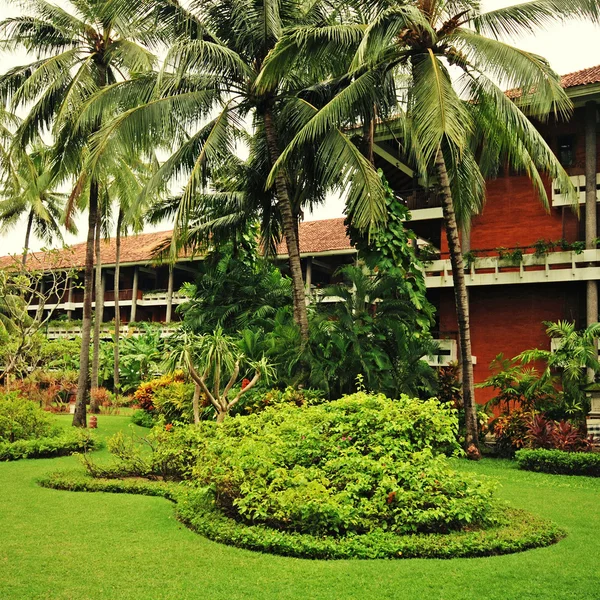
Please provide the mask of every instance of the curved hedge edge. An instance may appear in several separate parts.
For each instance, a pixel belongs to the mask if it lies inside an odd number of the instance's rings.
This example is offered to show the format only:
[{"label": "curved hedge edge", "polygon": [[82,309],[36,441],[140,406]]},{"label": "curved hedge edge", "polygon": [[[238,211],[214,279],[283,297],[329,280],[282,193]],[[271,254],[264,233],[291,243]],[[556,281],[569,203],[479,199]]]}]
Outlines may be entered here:
[{"label": "curved hedge edge", "polygon": [[421,534],[398,536],[379,530],[369,534],[349,536],[342,538],[318,538],[305,534],[275,530],[263,526],[242,524],[224,515],[213,506],[207,489],[194,489],[181,484],[140,480],[96,479],[76,473],[60,472],[37,480],[44,487],[75,491],[126,493],[163,497],[174,502],[177,518],[192,530],[215,542],[255,551],[307,559],[461,558],[490,556],[513,553],[548,546],[557,542],[566,536],[566,532],[552,522],[518,509],[502,508],[499,516],[505,523],[489,529],[455,532],[448,534]]},{"label": "curved hedge edge", "polygon": [[600,453],[582,452],[567,452],[559,450],[539,449],[523,449],[516,452],[515,458],[520,469],[551,474],[600,477]]},{"label": "curved hedge edge", "polygon": [[27,458],[50,458],[70,455],[77,452],[89,451],[98,449],[104,446],[103,442],[94,439],[90,433],[86,431],[79,430],[75,431],[62,433],[56,436],[27,440],[20,440],[13,442],[0,442],[0,461],[12,461]]}]

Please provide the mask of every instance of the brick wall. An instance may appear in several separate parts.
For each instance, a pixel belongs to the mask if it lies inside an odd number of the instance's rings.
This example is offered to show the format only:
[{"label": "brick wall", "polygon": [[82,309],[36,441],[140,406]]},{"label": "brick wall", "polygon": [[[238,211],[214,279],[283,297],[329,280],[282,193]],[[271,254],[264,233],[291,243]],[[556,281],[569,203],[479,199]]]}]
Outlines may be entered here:
[{"label": "brick wall", "polygon": [[[536,347],[550,349],[550,344],[545,332],[543,321],[556,321],[562,319],[574,320],[581,311],[581,303],[585,296],[584,283],[560,284],[495,286],[470,288],[470,306],[472,351],[477,360],[474,370],[475,383],[483,382],[490,374],[489,365],[498,353],[503,353],[506,358],[512,358],[524,350]],[[453,290],[443,290],[440,295],[439,320],[441,334],[457,338],[457,330]],[[476,390],[476,401],[483,404],[493,396],[493,391],[486,389]]]}]

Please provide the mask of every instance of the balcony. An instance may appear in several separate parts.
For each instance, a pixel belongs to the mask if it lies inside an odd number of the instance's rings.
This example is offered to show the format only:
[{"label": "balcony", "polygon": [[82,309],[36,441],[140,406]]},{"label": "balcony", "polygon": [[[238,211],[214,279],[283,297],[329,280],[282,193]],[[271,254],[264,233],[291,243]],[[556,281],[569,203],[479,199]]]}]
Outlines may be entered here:
[{"label": "balcony", "polygon": [[443,218],[441,203],[438,195],[422,190],[413,190],[409,191],[400,191],[396,194],[401,197],[404,203],[411,212],[411,220],[415,221],[435,219],[439,219]]},{"label": "balcony", "polygon": [[[476,258],[465,272],[466,286],[507,285],[511,284],[550,283],[576,281],[600,280],[600,250],[590,249],[579,252],[571,251],[550,252],[544,256],[537,256],[533,254],[524,254],[519,261],[495,256]],[[425,281],[428,288],[442,288],[454,286],[450,259],[432,261],[424,266]]]},{"label": "balcony", "polygon": [[[586,186],[585,175],[578,175],[574,176],[571,176],[570,179],[578,193],[579,198],[578,200],[579,204],[585,204]],[[560,193],[560,190],[556,187],[555,182],[553,182],[552,189],[552,206],[555,207],[571,206],[571,202],[565,195]],[[596,202],[600,201],[600,172],[596,176]]]}]

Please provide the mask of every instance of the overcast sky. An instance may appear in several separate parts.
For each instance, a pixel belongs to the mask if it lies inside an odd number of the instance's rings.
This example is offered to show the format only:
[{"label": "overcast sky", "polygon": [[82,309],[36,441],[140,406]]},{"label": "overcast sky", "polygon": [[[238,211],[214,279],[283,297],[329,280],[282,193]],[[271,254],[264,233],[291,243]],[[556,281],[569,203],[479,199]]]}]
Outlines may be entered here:
[{"label": "overcast sky", "polygon": [[[565,25],[556,25],[533,36],[524,36],[515,40],[521,48],[541,55],[547,58],[558,73],[564,74],[600,64],[600,27],[587,23],[570,23]],[[23,224],[0,236],[0,254],[17,253],[22,249],[25,228]],[[343,204],[338,200],[333,199],[311,215],[306,215],[307,220],[342,216]],[[4,71],[13,66],[27,63],[29,58],[24,54],[0,54],[0,71]],[[19,9],[16,3],[0,0],[0,18],[18,15]],[[482,0],[483,10],[491,10],[516,3],[508,0]],[[69,237],[68,242],[85,241],[85,224],[81,222],[79,235],[75,238]],[[34,249],[40,249],[40,243],[35,239],[32,244]],[[56,4],[66,7],[69,3],[57,0]]]}]

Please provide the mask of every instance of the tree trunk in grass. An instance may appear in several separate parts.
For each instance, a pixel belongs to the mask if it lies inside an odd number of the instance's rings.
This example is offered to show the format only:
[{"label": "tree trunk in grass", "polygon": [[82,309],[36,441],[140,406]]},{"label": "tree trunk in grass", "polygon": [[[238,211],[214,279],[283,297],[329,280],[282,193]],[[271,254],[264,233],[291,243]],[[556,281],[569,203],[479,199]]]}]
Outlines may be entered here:
[{"label": "tree trunk in grass", "polygon": [[119,284],[120,272],[121,234],[123,218],[123,212],[119,209],[116,231],[116,249],[115,264],[114,287],[115,326],[114,345],[113,380],[113,390],[116,396],[119,394],[120,380],[119,376],[120,358],[119,352],[120,338],[120,307],[119,298],[120,288]]},{"label": "tree trunk in grass", "polygon": [[[101,248],[101,211],[98,209],[95,237],[95,256],[96,260],[95,269],[95,299],[94,322],[93,350],[91,380],[91,387],[92,391],[98,388],[99,380],[99,362],[100,334],[101,326],[103,319],[103,299]],[[98,406],[92,393],[90,404],[90,412],[94,413],[98,412]]]},{"label": "tree trunk in grass", "polygon": [[81,349],[80,356],[80,365],[75,410],[72,425],[79,427],[86,427],[86,403],[88,399],[90,382],[89,373],[89,360],[92,319],[92,306],[94,263],[94,244],[98,207],[98,184],[97,180],[92,180],[90,187],[88,224],[84,278],[84,294]]},{"label": "tree trunk in grass", "polygon": [[[277,206],[281,215],[284,235],[288,252],[288,259],[293,288],[294,318],[300,329],[301,336],[303,341],[308,340],[309,331],[307,314],[306,297],[299,249],[299,245],[291,202],[284,174],[280,169],[275,179],[275,186],[277,197]],[[267,110],[264,115],[265,123],[265,130],[271,163],[274,164],[280,156],[276,128],[271,111]]]},{"label": "tree trunk in grass", "polygon": [[463,396],[466,432],[465,448],[470,459],[477,460],[481,458],[479,447],[477,415],[474,394],[474,384],[469,316],[469,306],[464,271],[464,265],[455,213],[446,165],[441,148],[438,148],[435,162],[435,166],[440,186],[443,214],[452,268],[456,309],[460,341],[460,349],[463,378]]}]

